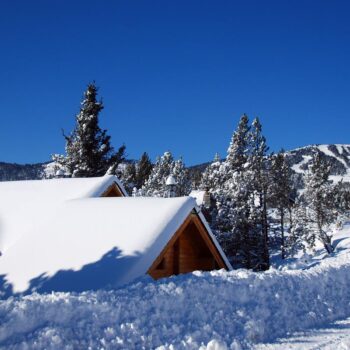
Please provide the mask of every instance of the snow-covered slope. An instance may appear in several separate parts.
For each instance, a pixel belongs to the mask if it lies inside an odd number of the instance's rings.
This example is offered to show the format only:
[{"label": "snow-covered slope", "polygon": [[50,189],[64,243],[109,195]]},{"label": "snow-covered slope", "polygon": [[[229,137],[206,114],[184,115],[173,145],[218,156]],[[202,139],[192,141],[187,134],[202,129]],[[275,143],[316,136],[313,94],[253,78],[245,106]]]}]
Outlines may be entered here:
[{"label": "snow-covered slope", "polygon": [[287,159],[291,167],[296,174],[304,175],[305,171],[306,171],[314,153],[318,151],[322,154],[324,158],[328,161],[331,166],[331,179],[336,182],[342,180],[350,183],[350,145],[338,144],[332,145],[314,145],[296,149],[291,151],[287,152]]},{"label": "snow-covered slope", "polygon": [[316,260],[298,270],[285,266],[283,270],[273,269],[263,273],[258,273],[242,270],[231,271],[199,272],[162,280],[155,282],[146,277],[122,289],[111,291],[85,292],[79,294],[73,293],[54,293],[47,295],[34,294],[24,297],[16,297],[0,302],[0,349],[73,349],[77,348],[110,349],[183,349],[232,350],[252,349],[253,344],[259,344],[270,343],[293,332],[319,327],[339,319],[350,317],[350,226],[346,225],[335,237],[336,252],[334,256]]}]

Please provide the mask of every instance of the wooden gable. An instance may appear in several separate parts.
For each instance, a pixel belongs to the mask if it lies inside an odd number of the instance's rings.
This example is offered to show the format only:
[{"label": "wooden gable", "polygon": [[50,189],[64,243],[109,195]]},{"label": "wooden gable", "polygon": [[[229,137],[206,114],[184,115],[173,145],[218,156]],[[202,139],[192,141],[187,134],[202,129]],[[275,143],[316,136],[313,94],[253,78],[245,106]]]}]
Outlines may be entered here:
[{"label": "wooden gable", "polygon": [[147,272],[152,278],[157,279],[174,275],[191,272],[197,270],[207,271],[224,268],[228,268],[217,248],[213,242],[207,230],[196,213],[191,213],[180,227],[154,262]]},{"label": "wooden gable", "polygon": [[115,182],[109,186],[106,191],[102,193],[101,197],[125,197],[125,196],[120,188],[116,182]]}]

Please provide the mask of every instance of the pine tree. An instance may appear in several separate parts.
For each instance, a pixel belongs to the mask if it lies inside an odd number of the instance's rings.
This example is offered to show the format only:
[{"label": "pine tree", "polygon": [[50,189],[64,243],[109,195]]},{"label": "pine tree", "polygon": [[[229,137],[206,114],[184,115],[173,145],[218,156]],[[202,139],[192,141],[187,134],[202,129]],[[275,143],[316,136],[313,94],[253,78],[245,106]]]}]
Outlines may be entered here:
[{"label": "pine tree", "polygon": [[[240,119],[237,128],[234,132],[228,149],[226,158],[224,162],[214,162],[202,179],[204,184],[205,180],[211,186],[215,201],[221,206],[217,208],[214,228],[218,235],[225,237],[227,241],[221,243],[228,247],[227,254],[232,256],[236,254],[237,249],[232,248],[237,247],[240,240],[238,230],[235,232],[235,217],[241,216],[236,212],[238,209],[236,202],[239,191],[240,184],[237,182],[242,178],[242,174],[244,170],[244,166],[248,160],[249,142],[249,120],[246,114],[243,114]],[[223,232],[231,232],[231,235],[227,234],[223,235]]]},{"label": "pine tree", "polygon": [[174,162],[173,170],[172,168],[172,173],[176,180],[177,184],[177,189],[176,187],[177,192],[177,196],[185,196],[189,194],[191,190],[191,184],[188,172],[182,159],[182,157]]},{"label": "pine tree", "polygon": [[227,153],[227,156],[225,162],[228,168],[231,173],[241,169],[242,166],[246,163],[248,154],[249,146],[249,133],[250,129],[248,116],[245,114],[243,114],[240,119],[238,126],[232,137]]},{"label": "pine tree", "polygon": [[136,171],[136,176],[135,187],[139,190],[146,181],[150,175],[153,167],[152,163],[147,153],[145,151],[141,156],[137,164]]},{"label": "pine tree", "polygon": [[120,174],[118,172],[118,176],[129,195],[131,195],[134,187],[136,186],[136,167],[134,162],[130,163],[125,164],[125,168],[124,169]]},{"label": "pine tree", "polygon": [[[285,250],[287,255],[292,256],[302,250],[306,252],[307,243],[305,239],[308,234],[308,229],[307,225],[306,209],[302,201],[300,196],[296,198],[296,199],[293,205],[289,210],[290,220],[290,225],[289,234],[285,240]],[[314,245],[314,241],[313,243],[310,245]]]},{"label": "pine tree", "polygon": [[281,256],[284,260],[286,256],[286,250],[287,244],[285,234],[285,219],[287,211],[289,211],[292,206],[292,197],[294,189],[293,188],[291,171],[286,161],[284,151],[282,149],[279,153],[271,158],[270,178],[269,179],[270,184],[268,198],[271,207],[277,209],[279,215],[280,227],[281,249]]},{"label": "pine tree", "polygon": [[149,177],[146,181],[142,187],[142,192],[144,196],[164,197],[167,191],[166,186],[166,179],[171,173],[174,167],[174,160],[171,152],[165,152],[162,157],[158,157]]},{"label": "pine tree", "polygon": [[84,94],[84,99],[81,104],[81,108],[79,113],[76,117],[76,125],[74,130],[69,136],[64,135],[66,142],[66,155],[54,155],[53,160],[66,170],[70,174],[74,177],[86,177],[101,176],[105,174],[107,170],[111,167],[115,170],[117,166],[124,158],[125,146],[121,146],[116,153],[110,143],[110,136],[108,136],[106,130],[102,130],[99,126],[99,115],[103,108],[103,103],[97,100],[97,86],[93,83],[88,85],[87,89]]},{"label": "pine tree", "polygon": [[223,179],[221,179],[222,175],[220,171],[221,162],[218,153],[216,153],[212,163],[209,164],[205,170],[202,175],[200,186],[201,189],[205,189],[209,191],[210,193],[214,193],[219,187],[219,184],[223,183]]},{"label": "pine tree", "polygon": [[267,201],[268,193],[268,171],[266,158],[268,149],[259,120],[255,119],[250,127],[248,117],[244,114],[240,119],[237,128],[233,134],[228,150],[226,158],[223,162],[215,161],[207,167],[202,178],[201,187],[209,189],[216,204],[215,208],[211,209],[212,225],[213,229],[222,246],[234,265],[261,270],[269,268],[268,232]]},{"label": "pine tree", "polygon": [[248,164],[247,169],[250,173],[250,177],[251,191],[250,195],[251,199],[250,214],[251,228],[252,232],[250,236],[254,237],[254,242],[252,248],[257,259],[254,263],[254,268],[260,270],[268,269],[270,265],[269,259],[268,238],[267,198],[268,187],[269,185],[267,164],[266,160],[268,148],[266,144],[266,140],[262,133],[262,126],[258,118],[255,118],[252,123],[252,127],[250,133],[250,153],[248,159]]},{"label": "pine tree", "polygon": [[242,167],[242,169],[233,173],[232,178],[226,184],[226,202],[225,200],[226,211],[225,215],[230,234],[226,236],[227,242],[226,241],[227,252],[235,266],[241,266],[249,269],[255,267],[254,257],[257,253],[253,250],[253,246],[256,246],[252,222],[252,215],[253,211],[251,210],[254,199],[252,195],[252,183],[251,172]]},{"label": "pine tree", "polygon": [[309,167],[308,172],[305,178],[305,189],[303,196],[305,211],[305,215],[304,224],[307,229],[307,234],[305,238],[309,246],[310,247],[314,247],[316,239],[320,240],[328,253],[333,253],[333,248],[331,242],[331,236],[327,231],[330,225],[337,219],[336,202],[334,199],[336,196],[336,187],[329,181],[330,167],[328,163],[322,158],[320,153],[316,152]]}]

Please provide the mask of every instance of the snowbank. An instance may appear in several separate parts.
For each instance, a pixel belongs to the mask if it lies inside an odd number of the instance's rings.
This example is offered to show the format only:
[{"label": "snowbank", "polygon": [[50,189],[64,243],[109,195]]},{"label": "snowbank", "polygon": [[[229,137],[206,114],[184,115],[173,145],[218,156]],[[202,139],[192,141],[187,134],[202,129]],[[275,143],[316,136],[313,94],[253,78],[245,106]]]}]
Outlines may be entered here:
[{"label": "snowbank", "polygon": [[123,289],[112,291],[84,292],[79,294],[71,293],[53,293],[49,295],[34,294],[24,297],[16,297],[0,302],[0,344],[3,348],[40,349],[108,348],[119,349],[147,349],[151,348],[168,349],[239,349],[250,348],[253,343],[268,342],[292,332],[318,326],[348,316],[350,312],[350,252],[344,252],[337,257],[324,259],[318,265],[302,271],[296,270],[279,271],[274,269],[266,273],[255,273],[243,270],[233,271],[198,272],[154,282],[145,278]]}]

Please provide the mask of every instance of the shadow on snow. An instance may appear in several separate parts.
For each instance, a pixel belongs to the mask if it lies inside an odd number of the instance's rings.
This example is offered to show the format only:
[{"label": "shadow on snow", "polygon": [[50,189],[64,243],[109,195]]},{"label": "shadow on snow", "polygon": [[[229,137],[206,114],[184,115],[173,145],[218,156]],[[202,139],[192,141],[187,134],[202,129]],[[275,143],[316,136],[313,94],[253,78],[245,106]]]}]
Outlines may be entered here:
[{"label": "shadow on snow", "polygon": [[19,293],[14,293],[13,289],[13,285],[6,280],[6,275],[0,275],[0,300],[11,296],[26,295],[34,292],[43,293],[49,293],[53,291],[58,292],[80,292],[90,290],[95,290],[103,288],[113,288],[113,284],[122,279],[136,262],[140,259],[141,255],[137,254],[133,256],[123,256],[121,250],[116,247],[103,255],[101,259],[95,262],[84,265],[80,270],[60,270],[51,277],[44,273],[34,278],[30,281],[29,287],[26,291]]}]

